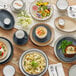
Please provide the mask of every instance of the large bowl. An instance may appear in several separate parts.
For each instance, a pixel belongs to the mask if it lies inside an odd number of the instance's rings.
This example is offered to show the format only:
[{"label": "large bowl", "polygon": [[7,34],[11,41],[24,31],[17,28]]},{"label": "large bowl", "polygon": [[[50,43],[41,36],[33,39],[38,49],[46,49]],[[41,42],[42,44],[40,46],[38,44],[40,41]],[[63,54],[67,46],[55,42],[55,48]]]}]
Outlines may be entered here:
[{"label": "large bowl", "polygon": [[[27,76],[41,76],[47,71],[48,67],[48,58],[44,52],[38,49],[30,49],[26,51],[21,55],[19,62],[19,67],[22,73]],[[22,61],[24,57],[27,53],[31,53],[29,52],[37,52],[43,55],[46,61],[46,66],[44,70],[42,70],[44,71],[39,74],[35,75],[29,74],[25,71],[24,70],[22,65]]]}]

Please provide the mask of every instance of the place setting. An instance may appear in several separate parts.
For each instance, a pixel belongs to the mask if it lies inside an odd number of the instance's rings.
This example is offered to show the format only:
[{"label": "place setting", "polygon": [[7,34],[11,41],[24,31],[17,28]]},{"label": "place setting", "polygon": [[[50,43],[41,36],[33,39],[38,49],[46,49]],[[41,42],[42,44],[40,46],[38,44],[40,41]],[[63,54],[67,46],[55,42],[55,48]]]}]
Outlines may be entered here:
[{"label": "place setting", "polygon": [[[1,69],[0,74],[2,76],[20,76],[18,75],[23,76],[74,76],[76,75],[75,70],[76,72],[76,38],[74,33],[73,35],[70,33],[76,32],[76,5],[73,5],[69,4],[73,1],[61,0],[54,1],[50,0],[35,0],[31,1],[17,0],[11,0],[13,1],[9,1],[9,7],[5,8],[6,6],[4,5],[8,5],[8,1],[7,4],[3,4],[4,8],[0,8],[0,28],[1,26],[0,35],[0,71]],[[57,17],[53,19],[53,17],[52,17],[54,13],[57,14],[53,11],[57,11],[60,15]],[[60,30],[61,33],[61,31],[65,34],[58,34],[58,31],[57,33],[56,29]],[[53,4],[56,6],[57,10],[54,9],[52,5]],[[50,22],[51,21],[53,21],[54,25]],[[33,22],[36,20],[38,22]],[[7,31],[9,32],[7,36]],[[55,45],[51,46],[53,42],[53,44]],[[49,21],[47,21],[49,19],[51,20]],[[0,6],[2,7],[1,3]],[[29,9],[28,7],[29,5]],[[57,39],[56,37],[57,35]],[[54,41],[55,39],[55,43]],[[68,64],[68,68],[67,66]]]},{"label": "place setting", "polygon": [[39,46],[44,46],[48,45],[53,41],[54,37],[54,30],[50,25],[42,23],[38,24],[37,24],[32,27],[30,33],[30,38],[33,43]]}]

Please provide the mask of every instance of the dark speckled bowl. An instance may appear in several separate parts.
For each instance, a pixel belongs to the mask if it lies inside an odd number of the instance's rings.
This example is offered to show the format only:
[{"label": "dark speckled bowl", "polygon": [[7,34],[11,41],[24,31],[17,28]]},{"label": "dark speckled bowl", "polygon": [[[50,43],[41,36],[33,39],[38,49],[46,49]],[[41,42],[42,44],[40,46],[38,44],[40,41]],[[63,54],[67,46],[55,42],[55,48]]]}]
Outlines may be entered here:
[{"label": "dark speckled bowl", "polygon": [[58,49],[58,48],[60,45],[62,41],[62,40],[66,40],[71,41],[74,43],[72,44],[76,46],[76,41],[75,37],[71,36],[62,36],[64,37],[60,37],[58,40],[57,39],[55,43],[54,50],[55,54],[58,59],[64,62],[72,62],[76,60],[76,54],[75,56],[71,58],[67,57],[65,57],[62,51],[63,50]]},{"label": "dark speckled bowl", "polygon": [[[13,28],[15,23],[14,17],[13,16],[10,12],[4,9],[0,9],[0,26],[4,29],[8,30]],[[10,23],[7,27],[7,24],[5,27],[4,20],[5,18],[9,18],[10,19]]]}]

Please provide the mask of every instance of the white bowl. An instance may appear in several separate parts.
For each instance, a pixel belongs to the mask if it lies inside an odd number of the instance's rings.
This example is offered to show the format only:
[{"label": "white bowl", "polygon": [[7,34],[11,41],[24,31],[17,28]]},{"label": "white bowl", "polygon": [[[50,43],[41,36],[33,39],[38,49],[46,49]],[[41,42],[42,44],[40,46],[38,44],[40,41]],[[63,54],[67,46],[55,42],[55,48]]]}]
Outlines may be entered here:
[{"label": "white bowl", "polygon": [[46,61],[46,66],[44,70],[42,70],[44,71],[39,74],[35,75],[34,76],[41,76],[47,71],[48,67],[48,58],[44,52],[38,49],[30,49],[26,51],[21,55],[19,62],[19,67],[22,73],[27,76],[32,76],[34,75],[28,74],[28,73],[24,71],[22,64],[22,61],[25,55],[30,52],[38,52],[44,56]]}]

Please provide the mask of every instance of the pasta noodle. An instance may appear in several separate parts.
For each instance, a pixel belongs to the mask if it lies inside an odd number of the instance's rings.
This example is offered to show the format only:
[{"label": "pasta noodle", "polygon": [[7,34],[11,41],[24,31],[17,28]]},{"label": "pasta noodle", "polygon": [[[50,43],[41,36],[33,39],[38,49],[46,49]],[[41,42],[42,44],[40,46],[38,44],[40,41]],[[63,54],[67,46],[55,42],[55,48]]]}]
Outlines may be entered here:
[{"label": "pasta noodle", "polygon": [[41,73],[45,68],[46,66],[46,62],[45,58],[41,53],[37,52],[31,52],[29,53],[28,53],[24,56],[23,61],[23,67],[25,71],[26,72],[30,74],[34,74],[33,75]]}]

